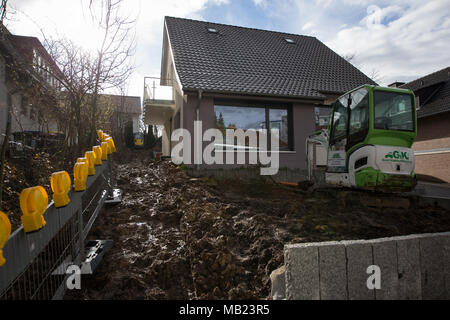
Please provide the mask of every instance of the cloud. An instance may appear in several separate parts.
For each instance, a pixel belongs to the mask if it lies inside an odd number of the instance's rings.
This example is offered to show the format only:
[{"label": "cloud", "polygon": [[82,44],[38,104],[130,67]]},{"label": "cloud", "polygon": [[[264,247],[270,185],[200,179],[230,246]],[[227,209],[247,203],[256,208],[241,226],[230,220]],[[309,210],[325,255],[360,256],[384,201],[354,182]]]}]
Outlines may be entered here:
[{"label": "cloud", "polygon": [[365,24],[368,28],[382,24],[384,20],[395,15],[396,14],[400,14],[404,11],[401,7],[397,6],[390,6],[383,8],[382,9],[375,5],[371,5],[367,7],[367,14],[368,14],[361,22]]},{"label": "cloud", "polygon": [[265,6],[266,4],[265,0],[253,0],[254,5],[257,6]]},{"label": "cloud", "polygon": [[310,22],[306,23],[304,26],[303,24],[302,30],[306,30],[311,29],[314,25],[313,23]]},{"label": "cloud", "polygon": [[[334,38],[325,43],[341,55],[355,53],[355,63],[368,75],[374,70],[378,70],[382,78],[381,84],[386,85],[397,80],[402,81],[408,81],[448,66],[449,62],[450,42],[450,26],[448,14],[449,0],[441,1],[436,0],[424,2],[418,6],[407,8],[402,8],[398,6],[388,6],[383,8],[372,6],[367,7],[367,15],[361,20],[359,25],[346,28],[338,32]],[[384,25],[386,18],[399,15]]]},{"label": "cloud", "polygon": [[[159,74],[161,60],[163,21],[165,15],[203,20],[213,19],[223,23],[268,28],[272,30],[300,34],[313,35],[342,56],[356,54],[353,63],[369,76],[376,69],[382,78],[381,84],[387,84],[396,80],[402,81],[414,79],[445,67],[449,65],[450,40],[450,0],[395,0],[314,0],[256,0],[246,2],[226,0],[165,0],[161,1],[135,0],[126,0],[127,11],[138,16],[136,28],[137,42],[136,62],[137,68],[130,86],[130,94],[142,95],[143,76],[147,75],[154,76]],[[25,35],[40,35],[36,24],[41,26],[48,35],[63,34],[90,49],[95,49],[99,41],[97,33],[90,23],[85,0],[46,0],[43,6],[43,1],[33,0],[10,0],[9,5],[17,7],[27,15],[19,13],[7,24],[13,33]],[[79,3],[84,3],[84,11]]]},{"label": "cloud", "polygon": [[409,81],[445,67],[449,65],[448,54],[450,50],[450,16],[450,0],[432,0],[428,1],[416,0],[332,0],[266,0],[266,14],[277,28],[282,31],[315,36],[336,52],[342,56],[356,54],[352,62],[365,73],[370,76],[376,71],[381,79],[380,84],[385,85],[397,80],[402,81]]},{"label": "cloud", "polygon": [[[137,68],[130,81],[129,94],[141,96],[143,91],[143,77],[147,75],[158,76],[161,60],[163,25],[164,16],[171,16],[203,20],[202,11],[209,6],[219,6],[229,4],[230,0],[169,0],[159,1],[137,0],[125,0],[124,5],[124,14],[137,18],[136,26],[137,48],[135,59]],[[91,22],[88,6],[89,0],[46,0],[45,4],[38,0],[9,0],[8,5],[18,11],[6,25],[14,34],[36,36],[42,40],[40,29],[44,31],[46,35],[56,37],[65,36],[83,47],[94,51],[99,45],[102,32]]]}]

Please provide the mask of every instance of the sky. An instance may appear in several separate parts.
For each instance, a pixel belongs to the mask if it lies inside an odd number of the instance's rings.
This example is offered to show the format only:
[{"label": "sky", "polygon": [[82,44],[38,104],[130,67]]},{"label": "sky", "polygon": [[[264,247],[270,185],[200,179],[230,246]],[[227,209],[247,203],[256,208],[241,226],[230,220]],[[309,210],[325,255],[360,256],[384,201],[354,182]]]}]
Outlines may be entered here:
[{"label": "sky", "polygon": [[[350,62],[381,85],[387,85],[396,81],[409,81],[450,66],[450,0],[308,0],[125,0],[124,14],[137,17],[136,28],[137,45],[134,60],[136,68],[129,82],[127,94],[142,97],[144,76],[159,76],[161,60],[163,25],[165,15],[296,34],[314,36],[340,55],[347,57],[353,56]],[[88,50],[95,50],[99,45],[100,32],[92,25],[87,7],[90,0],[9,0],[8,4],[10,11],[6,25],[13,34],[42,37],[40,29],[53,38],[65,36]]]}]

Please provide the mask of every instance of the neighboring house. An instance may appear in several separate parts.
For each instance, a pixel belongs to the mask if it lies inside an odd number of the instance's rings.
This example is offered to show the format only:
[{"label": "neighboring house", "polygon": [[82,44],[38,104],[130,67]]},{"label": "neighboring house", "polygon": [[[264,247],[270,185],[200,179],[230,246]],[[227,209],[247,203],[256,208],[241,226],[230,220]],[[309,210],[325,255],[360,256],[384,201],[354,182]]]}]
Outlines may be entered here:
[{"label": "neighboring house", "polygon": [[329,119],[332,110],[331,106],[319,106],[318,108],[317,106],[315,110],[316,114],[316,130],[320,130],[325,129],[325,131],[328,127]]},{"label": "neighboring house", "polygon": [[413,146],[416,156],[416,173],[433,176],[450,183],[450,66],[446,68],[400,86],[414,91],[417,98],[418,110],[418,135],[416,141]]},{"label": "neighboring house", "polygon": [[[146,124],[163,125],[163,155],[170,156],[172,146],[170,139],[173,129],[184,128],[194,135],[194,120],[202,121],[203,132],[209,128],[230,128],[259,130],[267,127],[280,129],[279,150],[272,150],[279,153],[280,167],[305,172],[305,138],[315,132],[315,105],[327,104],[345,92],[363,84],[375,84],[372,80],[317,39],[313,37],[261,30],[171,17],[165,17],[163,36],[163,48],[160,84],[173,87],[172,100],[157,100],[152,94],[151,88],[147,87],[144,99],[144,120]],[[224,167],[216,165],[207,168]]]},{"label": "neighboring house", "polygon": [[[57,93],[62,89],[58,79],[63,79],[63,74],[37,38],[33,37],[17,36],[10,33],[4,26],[0,26],[1,30],[0,37],[0,131],[3,135],[6,130],[8,107],[11,106],[11,133],[25,132],[40,133],[58,131],[56,121],[51,121],[40,113],[40,109],[32,102],[43,104],[57,106]],[[38,91],[30,91],[31,85]],[[3,141],[3,136],[0,141]]]},{"label": "neighboring house", "polygon": [[141,106],[141,98],[132,96],[108,95],[103,94],[102,97],[106,99],[106,103],[111,103],[114,107],[112,118],[112,123],[114,127],[120,128],[124,128],[127,123],[131,121],[133,124],[133,133],[140,132],[140,118],[142,113]]}]

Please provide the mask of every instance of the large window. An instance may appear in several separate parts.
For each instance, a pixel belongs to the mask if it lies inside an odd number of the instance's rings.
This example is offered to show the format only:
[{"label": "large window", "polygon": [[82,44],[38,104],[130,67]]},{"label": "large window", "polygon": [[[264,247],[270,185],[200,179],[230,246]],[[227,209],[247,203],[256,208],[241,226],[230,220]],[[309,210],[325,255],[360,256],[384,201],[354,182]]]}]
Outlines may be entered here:
[{"label": "large window", "polygon": [[350,113],[349,134],[349,143],[350,147],[364,140],[367,135],[369,128],[369,93],[366,88],[362,88],[358,90],[351,93]]},{"label": "large window", "polygon": [[340,140],[346,138],[347,132],[348,120],[347,122],[348,112],[347,108],[348,102],[348,96],[344,96],[335,102],[334,106],[334,110],[332,122],[332,129],[331,138],[332,142]]},{"label": "large window", "polygon": [[380,91],[374,91],[374,107],[375,111],[374,128],[377,129],[389,130],[408,131],[414,131],[413,97],[408,94]]},{"label": "large window", "polygon": [[363,141],[367,135],[369,128],[369,91],[365,88],[361,88],[342,97],[335,102],[334,108],[331,137],[330,141],[332,145],[336,145],[336,149],[341,150],[349,149],[350,148],[358,143]]},{"label": "large window", "polygon": [[[279,143],[278,151],[288,151],[292,150],[290,136],[291,130],[289,129],[291,124],[289,107],[285,105],[263,104],[256,104],[238,103],[223,101],[216,101],[214,108],[215,114],[215,124],[216,128],[222,131],[224,138],[224,144],[228,147],[233,146],[234,149],[244,149],[248,150],[257,149],[257,146],[251,145],[248,138],[244,144],[237,141],[226,141],[226,129],[241,129],[245,131],[254,131],[259,141],[267,141],[267,145],[270,150],[270,139],[277,139]],[[268,128],[277,130],[265,130]]]}]

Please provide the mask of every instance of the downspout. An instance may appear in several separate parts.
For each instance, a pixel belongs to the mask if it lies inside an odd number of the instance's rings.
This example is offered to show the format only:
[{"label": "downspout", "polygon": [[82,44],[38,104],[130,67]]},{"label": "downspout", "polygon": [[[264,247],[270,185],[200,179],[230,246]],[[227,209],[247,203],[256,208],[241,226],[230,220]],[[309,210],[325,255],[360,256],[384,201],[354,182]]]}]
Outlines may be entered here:
[{"label": "downspout", "polygon": [[[200,121],[199,111],[201,103],[201,102],[203,95],[203,91],[204,90],[200,89],[198,91],[198,96],[196,108],[196,121]],[[196,164],[196,170],[198,170],[200,169],[200,165],[198,164]],[[198,152],[201,152],[203,151],[203,145],[201,145],[201,151]],[[195,124],[194,127],[195,129]],[[195,140],[194,143],[195,145]],[[201,132],[200,134],[202,134]],[[195,137],[195,134],[194,135]],[[195,155],[194,156],[195,158]]]},{"label": "downspout", "polygon": [[198,97],[196,109],[196,120],[198,121],[200,120],[199,115],[199,111],[202,98],[203,92],[202,88],[201,90],[200,88],[198,91]]}]

